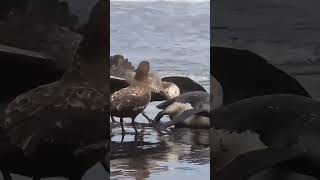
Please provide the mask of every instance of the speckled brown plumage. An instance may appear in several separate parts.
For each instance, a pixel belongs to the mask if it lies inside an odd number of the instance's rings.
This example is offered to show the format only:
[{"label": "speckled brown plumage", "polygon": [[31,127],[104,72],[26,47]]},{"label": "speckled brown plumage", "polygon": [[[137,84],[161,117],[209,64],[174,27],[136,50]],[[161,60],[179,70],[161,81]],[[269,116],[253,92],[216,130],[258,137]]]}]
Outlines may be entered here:
[{"label": "speckled brown plumage", "polygon": [[134,121],[137,115],[141,113],[148,105],[151,99],[151,93],[149,85],[148,76],[149,71],[150,67],[149,62],[143,60],[139,65],[139,66],[136,72],[135,79],[130,86],[117,91],[111,95],[110,103],[110,112],[112,116],[115,116],[120,118],[123,133],[124,133],[123,122],[123,118],[132,118],[132,124],[137,134],[137,130],[135,126]]}]

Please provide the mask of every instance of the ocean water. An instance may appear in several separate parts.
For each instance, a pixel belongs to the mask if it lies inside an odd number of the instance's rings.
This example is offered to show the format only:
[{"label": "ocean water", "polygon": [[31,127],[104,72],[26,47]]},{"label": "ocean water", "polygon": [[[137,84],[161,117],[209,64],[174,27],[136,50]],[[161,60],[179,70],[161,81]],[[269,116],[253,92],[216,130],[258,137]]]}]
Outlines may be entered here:
[{"label": "ocean water", "polygon": [[[210,55],[210,5],[209,1],[184,1],[111,1],[111,54],[122,54],[127,58],[136,66],[141,60],[149,60],[151,65],[151,69],[162,77],[176,75],[187,76],[199,83],[209,90],[209,79],[210,71],[209,67]],[[133,129],[130,125],[129,118],[125,127],[127,133],[122,142],[121,129],[118,125],[114,125],[111,149],[112,153],[111,168],[111,179],[147,179],[156,180],[165,179],[170,180],[182,178],[185,179],[210,179],[210,165],[209,134],[208,130],[175,129],[170,136],[161,136],[151,128],[142,126],[138,127],[138,131],[143,130],[142,135],[136,136],[133,135]],[[154,118],[159,111],[155,106],[160,102],[152,102],[145,111],[150,118]],[[148,123],[143,116],[137,116],[136,122],[144,124]],[[169,119],[163,118],[164,121]]]},{"label": "ocean water", "polygon": [[208,65],[210,56],[209,48],[210,44],[210,29],[209,25],[210,19],[210,12],[209,2],[197,1],[111,1],[111,54],[122,54],[136,65],[141,61],[146,59],[150,61],[152,70],[158,73],[162,76],[177,75],[188,76],[201,83],[208,85],[209,74],[210,72]]}]

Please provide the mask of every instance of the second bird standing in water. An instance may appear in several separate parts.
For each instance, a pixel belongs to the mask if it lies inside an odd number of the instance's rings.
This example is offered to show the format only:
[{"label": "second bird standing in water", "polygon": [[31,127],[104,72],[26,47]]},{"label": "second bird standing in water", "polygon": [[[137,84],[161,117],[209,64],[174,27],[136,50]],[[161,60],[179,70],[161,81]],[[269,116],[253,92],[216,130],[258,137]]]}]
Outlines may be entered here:
[{"label": "second bird standing in water", "polygon": [[151,99],[151,94],[148,78],[148,74],[150,69],[150,65],[148,61],[142,61],[137,68],[133,83],[130,86],[117,91],[111,95],[110,104],[110,115],[115,116],[120,118],[121,125],[122,129],[122,132],[124,135],[123,118],[132,118],[132,125],[137,134],[137,130],[134,121],[137,116],[138,115],[143,112],[143,111],[148,105]]}]

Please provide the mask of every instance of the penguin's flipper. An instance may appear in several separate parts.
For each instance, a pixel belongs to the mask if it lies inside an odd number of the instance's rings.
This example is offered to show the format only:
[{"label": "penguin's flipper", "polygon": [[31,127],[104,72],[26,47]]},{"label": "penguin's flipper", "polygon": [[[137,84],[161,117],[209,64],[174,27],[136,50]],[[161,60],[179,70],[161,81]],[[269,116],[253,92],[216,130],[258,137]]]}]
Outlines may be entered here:
[{"label": "penguin's flipper", "polygon": [[296,148],[276,149],[272,149],[266,148],[268,149],[262,149],[248,152],[238,156],[222,169],[212,176],[217,180],[231,180],[235,179],[240,180],[246,180],[250,177],[263,170],[273,167],[273,166],[299,156],[302,155],[305,151],[301,149]]}]

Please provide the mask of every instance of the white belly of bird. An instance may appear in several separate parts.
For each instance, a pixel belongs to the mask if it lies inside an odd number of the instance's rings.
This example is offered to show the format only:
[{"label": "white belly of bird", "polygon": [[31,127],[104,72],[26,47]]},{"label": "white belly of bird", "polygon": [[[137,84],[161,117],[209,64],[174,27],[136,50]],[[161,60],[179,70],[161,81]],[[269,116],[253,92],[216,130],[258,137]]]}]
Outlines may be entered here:
[{"label": "white belly of bird", "polygon": [[[209,128],[210,126],[209,118],[208,117],[198,116],[191,116],[179,124],[183,125],[184,126],[194,127]],[[186,110],[190,109],[194,109],[193,108],[190,103],[182,103],[176,102],[166,108],[165,113],[171,116],[169,117],[172,119],[180,114]]]},{"label": "white belly of bird", "polygon": [[182,124],[185,126],[196,127],[209,128],[210,126],[209,118],[208,117],[198,116],[192,116],[188,118],[181,123]]}]

